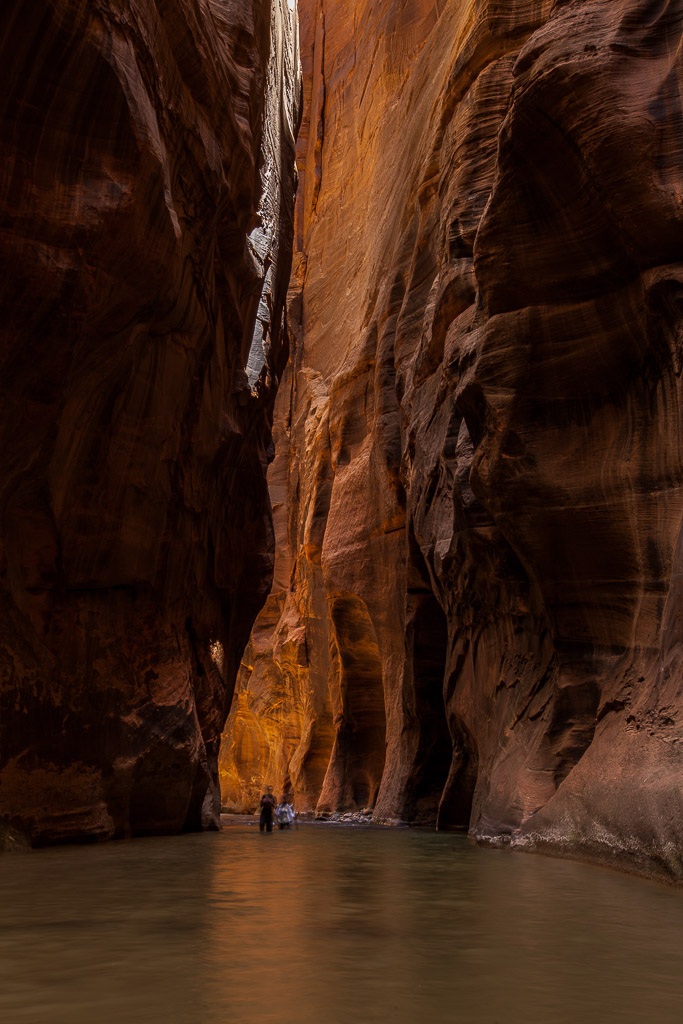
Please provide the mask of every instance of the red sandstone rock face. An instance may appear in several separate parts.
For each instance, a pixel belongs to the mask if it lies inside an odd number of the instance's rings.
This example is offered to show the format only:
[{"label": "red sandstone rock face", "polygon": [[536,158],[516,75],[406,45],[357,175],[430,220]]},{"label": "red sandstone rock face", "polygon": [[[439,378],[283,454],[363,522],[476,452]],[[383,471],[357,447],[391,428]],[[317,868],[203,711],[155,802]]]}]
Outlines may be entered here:
[{"label": "red sandstone rock face", "polygon": [[[273,391],[286,356],[281,337],[281,313],[289,272],[298,63],[294,16],[286,0],[127,0],[115,3],[75,0],[6,1],[0,16],[0,244],[2,317],[0,327],[0,820],[28,834],[34,843],[208,826],[217,821],[216,765],[219,739],[244,644],[271,582],[272,526],[265,482]],[[260,326],[252,344],[257,308]]]},{"label": "red sandstone rock face", "polygon": [[[302,322],[291,377],[277,402],[281,450],[270,477],[279,526],[275,589],[257,626],[239,684],[243,729],[237,721],[223,768],[240,778],[239,736],[251,735],[262,775],[294,789],[300,805],[329,810],[375,805],[375,816],[467,828],[479,838],[575,853],[681,879],[681,598],[680,301],[682,4],[621,0],[424,2],[307,0],[302,15],[308,112],[299,163],[305,172],[298,210],[297,288],[290,303]],[[276,711],[287,693],[296,711]],[[265,710],[272,724],[255,739]]]}]

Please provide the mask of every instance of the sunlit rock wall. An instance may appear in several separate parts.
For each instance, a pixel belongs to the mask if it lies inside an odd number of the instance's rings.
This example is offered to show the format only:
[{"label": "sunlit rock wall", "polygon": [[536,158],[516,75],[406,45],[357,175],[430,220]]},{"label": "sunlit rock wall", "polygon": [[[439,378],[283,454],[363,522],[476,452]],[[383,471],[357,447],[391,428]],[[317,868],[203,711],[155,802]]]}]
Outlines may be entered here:
[{"label": "sunlit rock wall", "polygon": [[307,0],[304,7],[307,113],[298,214],[297,292],[289,298],[300,325],[291,377],[278,400],[281,449],[270,480],[279,520],[276,589],[254,635],[240,679],[239,719],[229,737],[275,785],[292,786],[302,805],[328,810],[374,805],[376,817],[467,828],[479,838],[572,853],[683,878],[681,592],[681,258],[683,3],[636,0],[379,2]]},{"label": "sunlit rock wall", "polygon": [[212,826],[219,815],[216,756],[237,670],[253,621],[270,588],[274,535],[264,473],[272,450],[270,425],[274,392],[286,358],[282,310],[290,269],[294,182],[294,141],[300,92],[296,14],[291,0],[35,0],[5,0],[0,13],[0,304],[0,822],[35,843]]}]

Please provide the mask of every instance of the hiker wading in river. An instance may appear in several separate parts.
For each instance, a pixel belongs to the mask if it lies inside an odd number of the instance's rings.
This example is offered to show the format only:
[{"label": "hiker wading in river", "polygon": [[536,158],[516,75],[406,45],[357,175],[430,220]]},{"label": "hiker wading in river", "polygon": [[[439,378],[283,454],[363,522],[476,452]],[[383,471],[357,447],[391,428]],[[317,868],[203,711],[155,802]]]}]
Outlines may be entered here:
[{"label": "hiker wading in river", "polygon": [[260,817],[260,831],[263,832],[265,830],[271,833],[273,826],[273,812],[276,805],[276,801],[273,795],[273,786],[267,786],[266,791],[262,796],[260,800],[260,806],[261,810]]}]

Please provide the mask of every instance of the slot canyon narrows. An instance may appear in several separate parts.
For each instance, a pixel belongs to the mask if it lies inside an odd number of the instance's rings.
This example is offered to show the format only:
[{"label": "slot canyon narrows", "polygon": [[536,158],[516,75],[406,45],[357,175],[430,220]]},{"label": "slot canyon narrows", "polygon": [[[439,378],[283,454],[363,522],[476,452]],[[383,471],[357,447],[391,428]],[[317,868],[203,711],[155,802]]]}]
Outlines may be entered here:
[{"label": "slot canyon narrows", "polygon": [[323,815],[360,811],[378,821],[465,830],[482,842],[574,856],[683,882],[683,540],[681,385],[683,318],[683,1],[655,0],[301,0],[183,0],[5,0],[0,18],[0,296],[0,834],[2,847],[218,828],[221,809],[251,812],[266,781],[294,795],[297,809]]}]

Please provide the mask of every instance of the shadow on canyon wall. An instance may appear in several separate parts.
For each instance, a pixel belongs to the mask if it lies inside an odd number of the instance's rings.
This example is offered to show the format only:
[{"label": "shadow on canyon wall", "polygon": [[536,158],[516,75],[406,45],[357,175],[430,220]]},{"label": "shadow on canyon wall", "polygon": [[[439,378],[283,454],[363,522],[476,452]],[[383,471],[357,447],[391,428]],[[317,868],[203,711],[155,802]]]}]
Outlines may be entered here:
[{"label": "shadow on canyon wall", "polygon": [[[6,0],[0,14],[0,304],[0,832],[35,844],[217,826],[220,812],[217,769],[218,746],[243,650],[272,580],[273,534],[266,482],[274,391],[287,357],[282,314],[291,261],[295,130],[300,100],[297,26],[286,0],[230,5],[171,0],[90,4],[81,0]],[[257,379],[247,379],[257,311],[267,330]]]}]

